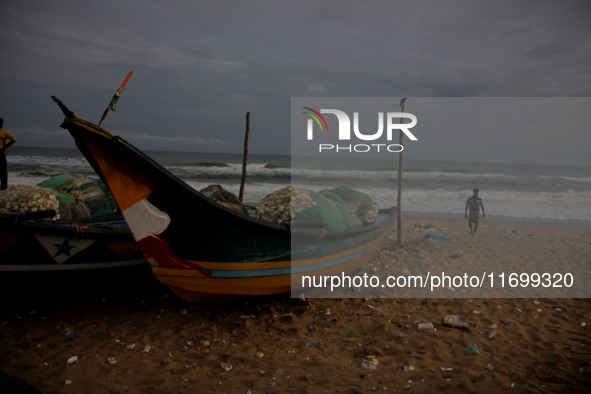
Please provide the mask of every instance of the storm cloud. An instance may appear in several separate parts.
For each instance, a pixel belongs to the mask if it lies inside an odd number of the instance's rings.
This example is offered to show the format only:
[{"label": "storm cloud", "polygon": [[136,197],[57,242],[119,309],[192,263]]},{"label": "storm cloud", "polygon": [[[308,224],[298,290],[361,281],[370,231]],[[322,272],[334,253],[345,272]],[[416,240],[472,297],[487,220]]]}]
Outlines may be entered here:
[{"label": "storm cloud", "polygon": [[[54,1],[7,1],[0,5],[2,65],[0,69],[0,98],[5,126],[25,146],[74,146],[68,135],[58,127],[63,117],[49,97],[56,94],[76,115],[97,123],[112,95],[130,70],[135,71],[120,99],[116,113],[110,113],[102,126],[144,149],[226,152],[239,152],[243,141],[245,112],[251,111],[251,152],[290,154],[290,97],[591,97],[591,3],[584,1],[559,2],[550,0],[512,1],[349,1],[121,1],[81,2],[72,0]],[[590,134],[578,133],[553,154],[552,163],[590,165],[590,156],[579,146],[590,146]],[[510,158],[497,155],[493,138],[475,159],[486,161],[544,162],[544,158],[527,144],[516,146]],[[455,160],[462,155],[467,139],[479,139],[478,132],[450,137],[448,149],[413,152],[412,159]],[[406,109],[412,113],[412,99]]]}]

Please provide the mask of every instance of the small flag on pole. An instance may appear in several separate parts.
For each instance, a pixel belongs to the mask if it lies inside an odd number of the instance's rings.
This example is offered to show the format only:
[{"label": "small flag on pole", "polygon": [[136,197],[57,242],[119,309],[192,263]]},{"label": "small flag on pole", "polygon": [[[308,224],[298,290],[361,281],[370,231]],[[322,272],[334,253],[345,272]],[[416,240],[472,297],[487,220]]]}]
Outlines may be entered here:
[{"label": "small flag on pole", "polygon": [[99,127],[100,126],[102,122],[106,117],[110,109],[111,110],[115,112],[116,112],[116,105],[120,97],[120,95],[122,91],[125,87],[131,76],[133,72],[133,70],[129,72],[129,73],[124,81],[113,96],[108,106],[105,110],[99,123]]},{"label": "small flag on pole", "polygon": [[120,95],[119,93],[115,93],[112,98],[108,106],[112,111],[116,112],[116,106],[117,102],[120,97]]}]

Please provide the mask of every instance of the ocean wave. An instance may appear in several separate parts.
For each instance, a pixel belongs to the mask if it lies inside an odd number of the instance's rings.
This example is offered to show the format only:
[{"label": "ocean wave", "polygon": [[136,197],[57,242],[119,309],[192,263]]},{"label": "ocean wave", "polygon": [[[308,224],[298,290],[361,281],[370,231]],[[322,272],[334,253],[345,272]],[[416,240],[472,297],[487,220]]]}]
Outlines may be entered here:
[{"label": "ocean wave", "polygon": [[483,173],[461,172],[432,171],[423,171],[403,170],[403,175],[409,178],[420,179],[439,179],[443,178],[452,179],[488,179],[511,180],[520,179],[521,177],[517,175],[498,173]]},{"label": "ocean wave", "polygon": [[35,155],[31,156],[23,155],[12,155],[10,158],[10,165],[20,165],[31,166],[35,165],[68,167],[77,168],[91,168],[85,158],[81,157],[69,157],[59,156],[55,157],[49,156],[41,156]]},{"label": "ocean wave", "polygon": [[195,164],[198,167],[207,167],[205,168],[214,167],[229,167],[229,164],[225,163],[211,162],[199,162]]},{"label": "ocean wave", "polygon": [[552,182],[570,182],[584,184],[591,184],[591,177],[575,177],[569,176],[549,175],[540,175],[536,176],[537,179],[546,180]]},{"label": "ocean wave", "polygon": [[[582,192],[570,190],[559,192],[535,192],[499,190],[493,191],[481,192],[480,196],[484,203],[486,215],[521,218],[563,220],[580,220],[591,221],[591,210],[588,209],[591,204],[591,190]],[[404,190],[403,195],[405,209],[415,212],[455,213],[463,214],[466,199],[470,197],[469,193],[445,190]]]},{"label": "ocean wave", "polygon": [[[544,167],[499,165],[473,166],[469,164],[446,167],[429,163],[414,163],[414,167],[403,168],[403,183],[402,204],[403,212],[447,214],[463,216],[465,200],[470,196],[472,185],[480,187],[487,215],[520,218],[563,220],[591,220],[591,179],[585,169],[569,169]],[[256,203],[273,191],[292,184],[312,190],[320,190],[340,185],[348,185],[368,193],[380,207],[396,206],[396,182],[398,174],[395,162],[390,169],[387,163],[374,168],[374,163],[358,163],[357,168],[352,168],[349,163],[340,163],[341,167],[328,168],[290,168],[288,158],[258,157],[247,165],[247,179],[245,191],[245,201]],[[242,169],[241,155],[184,155],[158,153],[162,156],[158,162],[198,191],[209,184],[219,184],[235,194],[239,192]],[[36,184],[52,176],[62,173],[81,173],[88,176],[96,176],[87,161],[75,150],[59,152],[35,150],[28,154],[9,155],[9,184]]]}]

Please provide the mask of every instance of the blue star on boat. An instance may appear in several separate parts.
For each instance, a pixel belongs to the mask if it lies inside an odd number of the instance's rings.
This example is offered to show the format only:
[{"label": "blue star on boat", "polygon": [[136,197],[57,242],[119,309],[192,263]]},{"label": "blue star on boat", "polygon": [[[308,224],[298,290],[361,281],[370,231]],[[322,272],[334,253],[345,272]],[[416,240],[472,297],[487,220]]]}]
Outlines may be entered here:
[{"label": "blue star on boat", "polygon": [[66,254],[69,258],[71,255],[70,251],[76,247],[77,246],[70,246],[69,241],[66,237],[63,242],[62,244],[58,244],[54,243],[53,245],[57,248],[56,254],[55,252],[54,257],[56,257],[62,254]]}]

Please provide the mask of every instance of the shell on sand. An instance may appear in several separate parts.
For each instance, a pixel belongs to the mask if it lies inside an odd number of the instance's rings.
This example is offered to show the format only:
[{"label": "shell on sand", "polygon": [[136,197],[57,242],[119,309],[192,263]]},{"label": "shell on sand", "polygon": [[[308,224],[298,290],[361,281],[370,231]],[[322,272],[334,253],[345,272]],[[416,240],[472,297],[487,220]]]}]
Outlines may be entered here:
[{"label": "shell on sand", "polygon": [[444,325],[456,328],[460,328],[469,329],[469,323],[463,318],[458,315],[448,315],[442,318],[442,322]]}]

